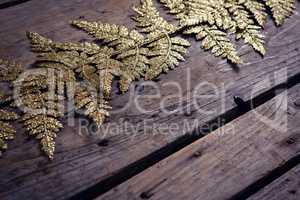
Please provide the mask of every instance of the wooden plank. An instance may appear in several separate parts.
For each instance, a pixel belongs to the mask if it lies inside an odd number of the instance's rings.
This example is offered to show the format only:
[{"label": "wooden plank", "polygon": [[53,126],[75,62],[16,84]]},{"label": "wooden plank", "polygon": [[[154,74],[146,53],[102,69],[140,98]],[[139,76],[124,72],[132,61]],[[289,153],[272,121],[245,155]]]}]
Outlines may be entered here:
[{"label": "wooden plank", "polygon": [[[57,139],[57,150],[54,162],[49,162],[40,151],[38,144],[35,140],[28,140],[21,127],[17,139],[10,143],[10,148],[0,161],[0,195],[2,199],[10,199],[23,198],[64,199],[93,185],[109,177],[130,164],[156,151],[177,139],[185,133],[194,130],[194,123],[201,125],[234,108],[233,95],[238,94],[246,100],[251,98],[251,94],[257,86],[267,86],[254,94],[254,97],[285,81],[285,68],[289,77],[300,73],[299,62],[300,36],[296,33],[300,32],[299,15],[294,15],[284,26],[277,29],[270,21],[266,28],[268,54],[263,59],[247,46],[239,46],[239,51],[246,63],[233,71],[231,66],[222,60],[215,58],[208,53],[201,50],[196,42],[191,38],[192,46],[187,61],[175,70],[166,75],[162,75],[157,85],[161,95],[157,98],[142,98],[156,91],[151,87],[146,87],[142,90],[122,95],[114,95],[112,105],[116,109],[123,108],[125,102],[138,97],[139,105],[149,110],[148,114],[141,113],[134,103],[129,106],[121,112],[113,113],[98,136],[93,137],[79,136],[79,127],[78,122],[73,126],[66,126]],[[130,17],[132,13],[130,9],[133,4],[139,4],[138,0],[131,1],[127,0],[121,1],[117,0],[103,1],[99,0],[79,1],[66,0],[62,1],[32,0],[16,7],[0,10],[0,37],[4,39],[0,41],[0,57],[12,57],[26,64],[31,64],[36,56],[29,51],[29,44],[25,37],[25,31],[35,31],[59,41],[78,41],[88,38],[85,33],[78,31],[69,26],[68,22],[73,19],[84,18],[90,20],[100,20],[104,22],[123,24],[133,27]],[[214,111],[208,115],[198,111],[194,104],[192,96],[193,92],[197,91],[201,94],[213,94],[213,89],[209,87],[196,88],[204,81],[212,84],[224,93],[217,97],[196,99],[202,109]],[[168,84],[171,80],[179,83],[182,89],[183,98],[167,97],[174,93],[174,87]],[[160,109],[160,104],[163,100],[169,110],[183,107],[183,112],[177,111],[171,114],[167,114]],[[175,123],[179,128],[175,130],[163,130],[157,131],[157,127],[164,127]],[[108,128],[105,146],[102,140],[102,135],[106,127]],[[123,127],[125,123],[134,125],[134,129]],[[152,128],[144,130],[144,120]],[[116,135],[116,128],[122,130]]]},{"label": "wooden plank", "polygon": [[[300,107],[294,104],[300,100],[300,85],[289,90],[289,95],[287,101],[287,94],[280,95],[268,102],[201,139],[190,145],[173,155],[110,191],[98,198],[98,200],[135,199],[149,199],[153,200],[160,199],[187,199],[191,200],[196,199],[206,200],[229,199],[241,191],[262,178],[283,164],[288,160],[299,154],[300,150]],[[272,123],[266,120],[271,119]]]},{"label": "wooden plank", "polygon": [[300,198],[300,169],[300,165],[298,165],[292,169],[284,175],[279,178],[263,189],[259,192],[247,199],[250,200],[280,200],[284,199],[293,200],[299,200]]}]

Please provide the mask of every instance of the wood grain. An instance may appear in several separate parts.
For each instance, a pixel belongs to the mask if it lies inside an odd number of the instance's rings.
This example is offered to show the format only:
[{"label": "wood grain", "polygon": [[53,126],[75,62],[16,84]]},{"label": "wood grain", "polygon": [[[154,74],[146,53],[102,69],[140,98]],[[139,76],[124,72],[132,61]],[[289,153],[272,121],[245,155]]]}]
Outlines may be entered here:
[{"label": "wood grain", "polygon": [[279,178],[256,194],[247,199],[250,200],[280,200],[285,199],[292,200],[296,200],[300,199],[300,165],[298,165],[281,177]]},{"label": "wood grain", "polygon": [[[49,162],[40,151],[38,143],[24,134],[24,130],[20,127],[16,140],[10,143],[9,149],[0,161],[0,195],[2,199],[15,199],[19,198],[34,199],[65,199],[111,176],[130,164],[158,150],[177,139],[184,134],[193,130],[193,123],[202,125],[220,115],[236,107],[232,97],[237,94],[247,100],[264,92],[277,85],[286,81],[285,70],[289,78],[300,73],[300,59],[299,55],[300,43],[300,16],[295,14],[283,27],[276,28],[271,21],[266,26],[265,30],[268,53],[263,59],[246,45],[238,45],[240,55],[247,63],[234,68],[222,60],[214,57],[199,48],[199,43],[190,38],[192,46],[186,62],[182,63],[180,67],[166,75],[161,75],[156,83],[161,95],[156,98],[149,98],[145,97],[156,91],[151,87],[147,86],[139,90],[133,89],[125,95],[114,94],[111,103],[115,111],[121,109],[122,111],[113,113],[98,136],[90,137],[78,135],[80,130],[78,121],[73,125],[66,126],[57,139],[57,149],[54,162]],[[25,31],[34,31],[59,41],[80,41],[91,40],[86,34],[69,26],[69,21],[75,19],[100,20],[104,22],[123,24],[130,27],[134,25],[130,19],[132,4],[138,4],[139,0],[112,0],[108,1],[98,0],[66,0],[62,1],[32,0],[26,3],[0,11],[0,37],[4,39],[0,41],[0,56],[16,59],[28,66],[34,62],[35,55],[30,52],[29,44],[25,36]],[[212,84],[221,92],[217,97],[205,98],[198,98],[196,102],[201,109],[214,112],[203,114],[194,104],[192,95],[196,90],[198,94],[214,94],[212,87],[197,88],[203,81]],[[183,98],[170,97],[176,89],[171,85],[167,85],[170,81],[179,83],[182,89]],[[128,105],[126,102],[133,102],[137,97],[139,105],[147,109],[148,113],[141,113],[134,103]],[[175,123],[179,128],[175,130],[157,130],[157,127],[164,127]],[[175,111],[171,114],[167,114],[159,108],[162,101],[168,110]],[[108,128],[105,145],[101,143],[105,128]],[[123,128],[125,122],[135,125],[134,129],[128,128]],[[109,127],[122,128],[117,135],[116,130]],[[143,125],[145,120],[149,128],[145,130]],[[175,110],[182,107],[182,111]],[[261,87],[259,91],[254,90]]]},{"label": "wood grain", "polygon": [[[273,170],[279,167],[299,153],[300,147],[300,107],[295,106],[295,102],[300,100],[300,85],[289,90],[287,101],[287,93],[280,95],[268,102],[201,139],[190,145],[173,155],[117,187],[97,199],[109,200],[124,199],[132,200],[137,199],[149,199],[153,200],[164,199],[214,200],[229,199],[238,193],[265,176]],[[276,191],[270,191],[270,196]],[[272,120],[272,123],[263,118]]]}]

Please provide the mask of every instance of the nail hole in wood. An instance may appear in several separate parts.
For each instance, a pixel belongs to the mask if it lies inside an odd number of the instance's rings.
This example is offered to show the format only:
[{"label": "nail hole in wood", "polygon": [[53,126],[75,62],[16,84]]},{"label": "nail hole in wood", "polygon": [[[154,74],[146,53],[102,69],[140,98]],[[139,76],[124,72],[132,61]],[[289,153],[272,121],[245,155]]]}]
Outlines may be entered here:
[{"label": "nail hole in wood", "polygon": [[295,143],[297,141],[293,138],[289,138],[286,142],[287,144],[291,145]]},{"label": "nail hole in wood", "polygon": [[98,146],[103,147],[104,147],[108,146],[109,142],[109,140],[105,139],[101,140],[98,144]]},{"label": "nail hole in wood", "polygon": [[148,192],[143,192],[142,194],[141,192],[140,198],[143,199],[150,199],[152,195],[153,196],[154,195]]}]

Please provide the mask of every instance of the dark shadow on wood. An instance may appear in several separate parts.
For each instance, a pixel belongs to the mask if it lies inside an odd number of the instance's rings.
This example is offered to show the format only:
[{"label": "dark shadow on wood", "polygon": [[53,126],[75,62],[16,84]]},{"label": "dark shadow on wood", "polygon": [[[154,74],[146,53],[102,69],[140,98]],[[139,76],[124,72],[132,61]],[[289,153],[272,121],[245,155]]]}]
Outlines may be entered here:
[{"label": "dark shadow on wood", "polygon": [[286,162],[286,163],[281,166],[280,167],[273,170],[267,175],[261,179],[255,182],[249,186],[232,197],[227,200],[235,200],[246,199],[253,195],[259,191],[263,188],[271,183],[280,177],[285,174],[293,168],[300,164],[300,154],[299,154]]},{"label": "dark shadow on wood", "polygon": [[[238,103],[236,107],[219,116],[193,131],[192,133],[188,133],[162,148],[135,162],[131,164],[120,170],[111,176],[91,187],[75,195],[69,199],[74,200],[81,199],[79,200],[93,199],[103,194],[126,181],[136,175],[182,149],[199,139],[230,122],[236,119],[255,108],[265,103],[273,98],[280,93],[277,91],[283,91],[288,89],[294,86],[300,82],[300,74],[290,77],[287,82],[276,86],[254,98],[254,99],[249,100],[242,103]],[[237,194],[237,197],[232,197],[234,200],[241,195],[245,195],[246,196],[260,189],[273,180],[267,177],[266,176],[266,181],[262,181],[261,185],[255,184],[245,191],[242,191],[241,194]],[[287,163],[287,166],[279,170],[280,172],[284,171],[284,173],[287,169],[291,169],[300,158],[297,158],[296,161],[289,161],[292,163]],[[277,176],[271,174],[270,176],[276,178]],[[236,97],[232,97],[236,102]],[[143,195],[144,198],[148,195]],[[222,124],[218,123],[222,121]]]},{"label": "dark shadow on wood", "polygon": [[3,0],[5,1],[0,1],[0,9],[3,9],[18,5],[24,3],[28,1],[31,1],[29,0]]}]

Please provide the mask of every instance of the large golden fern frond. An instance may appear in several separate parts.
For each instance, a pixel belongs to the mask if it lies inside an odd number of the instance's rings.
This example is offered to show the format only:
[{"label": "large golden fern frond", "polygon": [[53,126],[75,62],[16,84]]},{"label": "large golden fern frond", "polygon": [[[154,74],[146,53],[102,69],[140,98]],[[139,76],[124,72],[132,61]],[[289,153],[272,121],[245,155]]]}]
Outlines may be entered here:
[{"label": "large golden fern frond", "polygon": [[[179,28],[169,23],[159,15],[159,13],[153,4],[152,0],[144,0],[139,7],[134,7],[134,11],[138,14],[133,18],[137,22],[137,26],[142,28],[143,32],[147,33],[148,40],[153,41],[146,46],[149,48],[148,56],[150,56],[149,65],[150,65],[145,74],[145,79],[149,80],[155,78],[163,72],[167,72],[169,69],[173,69],[178,66],[180,61],[184,61],[184,56],[187,52],[186,48],[190,46],[190,43],[186,40],[180,37],[172,37],[171,34],[175,32]],[[155,38],[160,38],[156,40]]]},{"label": "large golden fern frond", "polygon": [[266,0],[266,4],[271,8],[273,15],[274,18],[277,25],[281,25],[284,23],[285,19],[292,15],[293,11],[295,8],[295,0]]},{"label": "large golden fern frond", "polygon": [[[49,75],[49,69],[45,69],[42,73],[35,74],[31,74],[26,77],[15,82],[15,86],[20,93],[16,102],[17,106],[22,110],[24,114],[21,119],[26,129],[30,135],[35,137],[40,140],[41,148],[49,158],[49,159],[53,159],[55,150],[55,139],[59,131],[63,128],[63,124],[61,123],[60,119],[64,114],[64,102],[65,98],[57,92],[58,85],[56,77],[58,77],[61,72],[55,71],[54,77],[51,71]],[[49,76],[51,78],[49,81]]]}]

